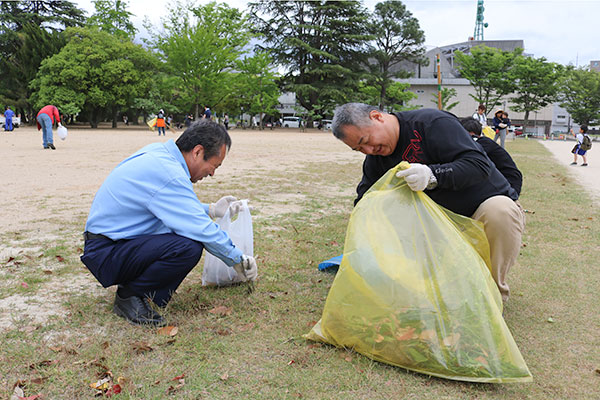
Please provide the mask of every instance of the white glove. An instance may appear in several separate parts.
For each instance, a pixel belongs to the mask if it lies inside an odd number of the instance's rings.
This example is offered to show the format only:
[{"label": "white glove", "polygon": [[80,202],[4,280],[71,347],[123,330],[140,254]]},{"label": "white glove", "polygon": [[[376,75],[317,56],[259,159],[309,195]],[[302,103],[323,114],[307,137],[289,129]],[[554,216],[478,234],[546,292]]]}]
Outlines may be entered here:
[{"label": "white glove", "polygon": [[257,265],[254,257],[250,256],[243,255],[240,263],[234,265],[233,267],[242,281],[245,282],[249,280],[254,282],[257,278]]},{"label": "white glove", "polygon": [[[230,204],[229,208],[230,212],[230,214],[232,218],[242,211],[243,207],[243,200],[238,200],[231,203]],[[248,205],[248,209],[251,211],[255,209],[252,206]]]},{"label": "white glove", "polygon": [[58,122],[58,126],[59,128],[63,126],[60,122]]},{"label": "white glove", "polygon": [[237,198],[233,196],[224,196],[215,203],[209,204],[209,210],[208,214],[210,218],[214,219],[215,218],[220,218],[224,216],[228,208],[230,207],[231,203],[236,202]]},{"label": "white glove", "polygon": [[437,180],[435,178],[432,171],[428,166],[418,163],[414,163],[407,169],[399,171],[395,174],[399,178],[404,178],[411,190],[416,191],[422,191],[427,188],[431,189],[436,186],[428,187],[429,183],[433,183],[437,184]]}]

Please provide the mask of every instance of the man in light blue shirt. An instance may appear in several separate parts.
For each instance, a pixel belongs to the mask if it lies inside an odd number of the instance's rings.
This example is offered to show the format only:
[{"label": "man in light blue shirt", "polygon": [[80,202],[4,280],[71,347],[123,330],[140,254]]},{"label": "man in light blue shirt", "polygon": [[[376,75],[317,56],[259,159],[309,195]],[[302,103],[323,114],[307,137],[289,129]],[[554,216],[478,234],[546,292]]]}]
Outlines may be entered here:
[{"label": "man in light blue shirt", "polygon": [[118,285],[113,311],[134,324],[164,325],[164,318],[147,304],[148,298],[160,307],[166,306],[172,294],[198,262],[204,248],[235,270],[243,281],[257,279],[257,266],[254,258],[243,254],[211,218],[223,217],[229,207],[234,216],[241,208],[241,203],[231,196],[226,196],[211,204],[201,204],[194,191],[192,184],[214,173],[223,161],[232,141],[223,127],[209,120],[203,120],[191,125],[176,141],[150,144],[123,161],[110,173],[94,198],[85,229],[85,249],[81,260],[104,287]]}]

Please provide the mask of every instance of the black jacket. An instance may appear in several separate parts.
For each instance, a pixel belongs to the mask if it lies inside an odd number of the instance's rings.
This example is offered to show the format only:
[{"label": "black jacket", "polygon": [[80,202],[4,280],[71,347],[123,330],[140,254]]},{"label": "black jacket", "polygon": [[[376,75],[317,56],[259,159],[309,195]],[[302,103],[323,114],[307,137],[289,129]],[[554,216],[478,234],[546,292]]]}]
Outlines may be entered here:
[{"label": "black jacket", "polygon": [[482,136],[480,137],[475,137],[476,142],[481,145],[489,158],[500,172],[508,181],[511,187],[520,195],[523,179],[522,174],[507,151],[488,137]]},{"label": "black jacket", "polygon": [[471,216],[482,202],[495,195],[505,195],[516,201],[518,197],[517,193],[489,159],[481,147],[474,142],[455,116],[449,113],[433,109],[422,109],[393,114],[398,118],[400,129],[398,144],[390,156],[377,156],[367,155],[363,164],[363,177],[357,188],[356,204],[368,189],[391,168],[403,161],[428,165],[432,170],[439,183],[435,189],[425,191],[435,202],[459,214]]}]

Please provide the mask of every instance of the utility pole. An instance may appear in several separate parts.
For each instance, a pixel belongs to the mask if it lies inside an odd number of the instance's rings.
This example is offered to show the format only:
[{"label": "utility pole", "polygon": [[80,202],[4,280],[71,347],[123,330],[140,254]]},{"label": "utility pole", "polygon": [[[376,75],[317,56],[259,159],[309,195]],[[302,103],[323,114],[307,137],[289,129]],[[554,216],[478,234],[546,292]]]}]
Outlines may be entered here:
[{"label": "utility pole", "polygon": [[437,53],[436,58],[437,69],[438,89],[438,109],[442,111],[442,98],[441,79],[441,72],[440,59],[440,55],[441,54]]}]

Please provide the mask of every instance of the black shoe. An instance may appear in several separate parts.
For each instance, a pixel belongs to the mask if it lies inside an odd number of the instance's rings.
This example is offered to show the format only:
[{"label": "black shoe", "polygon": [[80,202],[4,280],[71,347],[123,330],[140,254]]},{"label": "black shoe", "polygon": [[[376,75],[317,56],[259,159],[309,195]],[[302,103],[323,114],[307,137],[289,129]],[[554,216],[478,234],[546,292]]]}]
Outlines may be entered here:
[{"label": "black shoe", "polygon": [[580,166],[588,166],[588,164],[586,163],[584,163]]},{"label": "black shoe", "polygon": [[122,298],[116,293],[113,309],[113,312],[117,315],[122,317],[129,321],[130,323],[138,325],[147,325],[164,326],[166,323],[163,317],[152,309],[148,304],[145,299],[137,296],[131,296],[126,298]]},{"label": "black shoe", "polygon": [[577,162],[573,162],[569,165],[577,165]]},{"label": "black shoe", "polygon": [[54,145],[51,143],[49,143],[48,146],[50,149],[54,150],[56,149]]},{"label": "black shoe", "polygon": [[49,147],[47,145],[42,148],[46,149],[49,149]]}]

